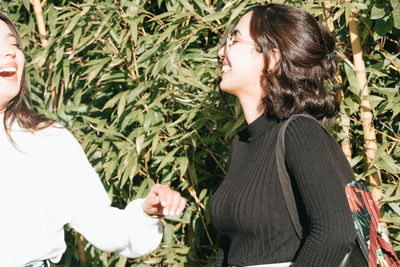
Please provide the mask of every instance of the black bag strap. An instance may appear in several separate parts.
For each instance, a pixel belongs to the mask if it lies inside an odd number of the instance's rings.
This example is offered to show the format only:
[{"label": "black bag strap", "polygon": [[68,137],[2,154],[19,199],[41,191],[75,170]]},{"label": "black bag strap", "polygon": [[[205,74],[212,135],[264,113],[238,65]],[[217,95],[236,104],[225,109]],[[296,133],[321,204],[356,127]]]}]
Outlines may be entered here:
[{"label": "black bag strap", "polygon": [[284,138],[286,129],[290,122],[296,118],[301,117],[309,118],[319,123],[315,118],[308,114],[301,113],[293,115],[286,120],[283,124],[278,133],[277,143],[276,150],[276,157],[278,173],[279,178],[285,200],[288,211],[294,228],[299,239],[303,239],[303,229],[301,225],[296,205],[296,203],[293,191],[291,184],[291,180],[286,168],[285,161],[285,143]]}]

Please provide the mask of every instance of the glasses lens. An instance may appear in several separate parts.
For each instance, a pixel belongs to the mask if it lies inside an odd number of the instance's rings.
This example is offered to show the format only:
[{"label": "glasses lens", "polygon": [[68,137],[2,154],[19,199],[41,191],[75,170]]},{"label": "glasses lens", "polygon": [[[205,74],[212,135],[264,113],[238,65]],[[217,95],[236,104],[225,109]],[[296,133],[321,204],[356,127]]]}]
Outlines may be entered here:
[{"label": "glasses lens", "polygon": [[229,35],[227,39],[227,45],[228,47],[232,45],[233,43],[233,36],[231,35]]}]

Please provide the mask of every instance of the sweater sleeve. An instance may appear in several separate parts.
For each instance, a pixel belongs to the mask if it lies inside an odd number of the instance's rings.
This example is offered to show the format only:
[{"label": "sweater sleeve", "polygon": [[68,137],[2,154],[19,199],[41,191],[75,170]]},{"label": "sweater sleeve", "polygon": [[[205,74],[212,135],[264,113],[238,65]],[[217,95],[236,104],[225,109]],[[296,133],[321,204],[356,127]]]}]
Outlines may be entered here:
[{"label": "sweater sleeve", "polygon": [[306,234],[294,264],[295,267],[329,266],[337,267],[353,246],[355,241],[355,231],[344,189],[345,183],[353,178],[353,173],[337,142],[316,122],[306,118],[298,118],[291,122],[286,131],[285,136],[286,158],[287,168],[292,180],[296,184],[299,196],[303,204],[306,218]]},{"label": "sweater sleeve", "polygon": [[110,206],[110,201],[106,192],[97,174],[88,161],[80,145],[68,131],[63,137],[63,156],[65,160],[60,167],[60,174],[64,179],[64,192],[66,201],[64,206],[68,215],[66,219],[71,227],[75,229],[85,237],[88,241],[101,250],[112,252],[117,252],[125,256],[133,258],[147,254],[156,248],[160,243],[162,236],[162,226],[159,219],[154,219],[145,215],[142,208],[143,199],[137,199],[128,204],[124,210],[116,208]]}]

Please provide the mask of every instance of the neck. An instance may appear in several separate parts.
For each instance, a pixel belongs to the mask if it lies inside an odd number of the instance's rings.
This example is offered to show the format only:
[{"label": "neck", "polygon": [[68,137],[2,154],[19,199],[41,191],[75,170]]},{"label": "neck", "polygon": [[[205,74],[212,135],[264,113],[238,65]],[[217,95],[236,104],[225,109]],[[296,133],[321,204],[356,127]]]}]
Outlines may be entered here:
[{"label": "neck", "polygon": [[252,99],[250,99],[247,97],[242,97],[244,98],[239,98],[240,103],[242,107],[247,124],[249,124],[255,120],[260,116],[262,115],[264,111],[262,107],[262,104],[261,99],[256,100]]}]

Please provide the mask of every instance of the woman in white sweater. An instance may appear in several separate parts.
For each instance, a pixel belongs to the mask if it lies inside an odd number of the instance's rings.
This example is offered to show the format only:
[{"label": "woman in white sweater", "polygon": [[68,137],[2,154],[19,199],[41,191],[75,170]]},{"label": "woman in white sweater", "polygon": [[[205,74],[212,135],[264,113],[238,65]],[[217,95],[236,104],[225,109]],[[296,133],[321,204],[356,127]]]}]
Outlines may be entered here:
[{"label": "woman in white sweater", "polygon": [[164,215],[180,215],[187,203],[179,194],[165,185],[154,185],[147,198],[134,200],[123,210],[111,207],[109,198],[100,181],[98,176],[89,163],[80,145],[65,128],[31,111],[23,101],[29,99],[25,84],[24,66],[25,62],[20,37],[15,27],[8,17],[0,13],[0,59],[0,208],[1,212],[0,229],[0,267],[39,266],[48,266],[49,261],[57,264],[66,248],[63,227],[67,223],[79,232],[96,247],[105,251],[116,252],[128,257],[137,257],[147,254],[157,247],[162,237],[162,227],[159,218]]}]

